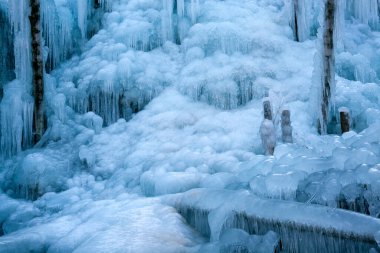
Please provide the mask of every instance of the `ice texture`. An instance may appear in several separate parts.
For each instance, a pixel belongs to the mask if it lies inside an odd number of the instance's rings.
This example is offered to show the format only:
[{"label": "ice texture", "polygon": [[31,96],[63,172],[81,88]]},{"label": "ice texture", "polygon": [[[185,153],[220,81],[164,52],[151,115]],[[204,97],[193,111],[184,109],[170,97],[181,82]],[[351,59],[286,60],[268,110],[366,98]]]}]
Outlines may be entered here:
[{"label": "ice texture", "polygon": [[[32,145],[32,118],[34,102],[30,95],[33,91],[32,78],[33,73],[32,66],[31,31],[29,20],[30,6],[27,0],[9,1],[2,0],[0,4],[0,20],[4,28],[1,34],[2,47],[1,56],[2,56],[0,82],[1,97],[5,97],[1,103],[4,117],[9,119],[1,119],[0,128],[1,145],[0,152],[1,156],[9,157]],[[99,24],[102,14],[110,9],[110,2],[106,0],[100,1],[96,11],[95,9],[95,1],[85,0],[81,1],[65,0],[41,0],[41,26],[44,44],[44,59],[46,70],[50,71],[74,53],[79,51],[81,46],[86,39],[90,37],[89,30],[93,33],[99,30]],[[12,117],[6,116],[7,112],[13,115],[22,115],[22,119],[18,116]],[[22,106],[14,104],[17,94],[19,94],[18,103]],[[18,89],[18,92],[6,92],[7,89]],[[58,99],[54,102],[62,101],[62,95]],[[10,126],[14,128],[13,133],[9,131]],[[12,77],[17,78],[8,84]],[[59,116],[62,121],[62,110]],[[22,127],[22,131],[16,130]],[[10,100],[14,102],[5,102]]]},{"label": "ice texture", "polygon": [[[0,54],[0,252],[213,252],[241,250],[251,252],[271,252],[283,245],[289,252],[358,252],[379,251],[380,180],[379,175],[380,153],[380,67],[378,1],[338,1],[335,43],[335,89],[328,135],[318,136],[315,122],[319,105],[321,67],[320,62],[324,1],[298,0],[297,24],[299,41],[295,41],[295,1],[281,0],[224,0],[120,0],[116,1],[42,0],[44,51],[46,65],[45,86],[46,132],[41,141],[32,147],[33,107],[27,1],[0,0],[1,45]],[[290,110],[293,142],[282,141],[281,112]],[[338,109],[348,107],[352,121],[351,131],[340,135]],[[273,120],[260,131],[263,120],[262,97],[271,102]],[[275,148],[272,156],[265,155],[261,135]]]}]

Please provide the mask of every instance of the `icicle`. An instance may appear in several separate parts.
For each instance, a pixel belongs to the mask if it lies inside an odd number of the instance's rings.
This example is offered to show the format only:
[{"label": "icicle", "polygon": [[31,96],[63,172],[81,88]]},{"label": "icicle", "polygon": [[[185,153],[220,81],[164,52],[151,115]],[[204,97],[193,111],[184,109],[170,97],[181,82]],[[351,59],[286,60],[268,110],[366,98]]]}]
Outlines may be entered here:
[{"label": "icicle", "polygon": [[345,25],[346,21],[345,21],[346,1],[344,0],[336,0],[335,20],[334,35],[334,43],[335,53],[342,52],[344,49],[344,44],[343,44],[345,29]]},{"label": "icicle", "polygon": [[[341,210],[334,208],[310,206],[310,205],[284,201],[264,200],[248,194],[246,192],[226,191],[195,189],[183,194],[167,197],[164,201],[176,208],[189,224],[202,234],[210,238],[211,243],[219,241],[223,232],[231,228],[236,228],[244,230],[250,234],[261,235],[265,234],[269,231],[274,231],[279,236],[284,252],[308,252],[312,253],[329,252],[348,252],[352,253],[363,252],[367,253],[372,248],[379,249],[376,241],[380,223],[374,218]],[[336,224],[346,224],[341,226]]]},{"label": "icicle", "polygon": [[174,0],[163,0],[163,8],[162,27],[162,31],[163,41],[172,41],[174,36],[173,31],[173,16]]},{"label": "icicle", "polygon": [[377,26],[379,22],[379,4],[378,0],[347,0],[347,6],[348,14],[356,18],[361,22],[365,24],[374,25],[372,26]]},{"label": "icicle", "polygon": [[184,0],[176,0],[177,2],[177,13],[178,17],[183,17],[185,14],[185,4]]},{"label": "icicle", "polygon": [[24,148],[31,147],[32,141],[33,106],[34,108],[33,98],[25,92],[24,84],[18,81],[14,81],[7,85],[4,90],[4,97],[0,105],[0,153],[6,157],[9,157],[19,152]]},{"label": "icicle", "polygon": [[[43,33],[44,39],[49,52],[48,65],[48,70],[52,70],[62,61],[66,59],[71,53],[73,49],[73,38],[75,38],[75,33],[73,36],[74,24],[73,10],[71,10],[65,5],[61,6],[56,4],[53,0],[45,0],[41,2],[41,9],[42,17]],[[57,4],[63,4],[62,2]]]},{"label": "icicle", "polygon": [[3,27],[0,31],[0,41],[2,42],[2,46],[0,48],[0,99],[1,95],[2,85],[14,79],[14,58],[13,53],[14,49],[13,48],[14,41],[13,40],[11,24],[9,19],[8,6],[8,1],[0,0],[0,27]]},{"label": "icicle", "polygon": [[15,70],[16,78],[24,83],[25,87],[29,90],[31,89],[32,71],[31,59],[31,55],[30,26],[28,17],[30,10],[29,5],[29,1],[25,0],[20,0],[18,1],[9,1],[10,17],[15,38],[14,45],[15,66]]},{"label": "icicle", "polygon": [[308,0],[292,0],[290,8],[291,18],[291,25],[293,29],[294,33],[295,40],[298,41],[304,41],[308,39],[309,39],[310,35],[311,25],[312,11],[312,4],[313,3]]},{"label": "icicle", "polygon": [[88,0],[80,0],[82,1],[77,1],[77,9],[78,16],[77,18],[78,26],[80,29],[83,40],[87,35],[87,25],[88,7]]},{"label": "icicle", "polygon": [[193,24],[195,24],[197,19],[199,8],[199,0],[191,0],[191,20]]},{"label": "icicle", "polygon": [[105,12],[106,11],[111,11],[112,9],[112,1],[114,0],[98,0],[99,2],[99,3]]},{"label": "icicle", "polygon": [[89,99],[89,110],[94,112],[103,118],[105,126],[115,122],[119,119],[120,111],[120,99],[121,95],[119,89],[110,90],[101,88],[95,86],[95,87],[91,89]]},{"label": "icicle", "polygon": [[184,0],[162,0],[162,7],[163,5],[162,13],[162,17],[161,21],[162,23],[161,27],[162,31],[162,42],[171,41],[180,44],[183,37],[185,37],[190,22],[195,25],[198,14],[199,6],[199,0],[193,0],[189,3]]},{"label": "icicle", "polygon": [[53,109],[55,113],[55,114],[61,122],[65,122],[66,120],[66,112],[65,108],[66,104],[66,99],[65,95],[60,93],[60,94],[55,95],[53,99]]},{"label": "icicle", "polygon": [[23,127],[23,133],[22,137],[23,148],[27,148],[32,146],[33,142],[33,118],[34,104],[34,100],[30,95],[26,94],[25,93],[22,97],[23,105],[22,115]]}]

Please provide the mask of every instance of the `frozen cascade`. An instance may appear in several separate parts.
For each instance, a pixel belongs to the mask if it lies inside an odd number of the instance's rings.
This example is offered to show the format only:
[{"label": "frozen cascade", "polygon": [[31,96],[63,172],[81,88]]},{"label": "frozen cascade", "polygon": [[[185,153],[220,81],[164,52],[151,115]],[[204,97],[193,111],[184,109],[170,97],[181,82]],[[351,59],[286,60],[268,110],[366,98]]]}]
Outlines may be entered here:
[{"label": "frozen cascade", "polygon": [[[51,0],[41,0],[43,33],[49,51],[48,66],[47,64],[48,70],[52,70],[61,62],[69,57],[81,44],[81,42],[91,37],[94,33],[100,29],[99,23],[101,20],[103,12],[110,10],[111,0],[103,0],[99,2],[99,6],[95,6],[95,1],[89,0],[76,1],[68,0],[61,1]],[[74,23],[76,19],[78,23]]]},{"label": "frozen cascade", "polygon": [[173,39],[173,17],[174,1],[176,0],[163,0],[163,7],[164,15],[162,19],[162,25],[163,29],[162,34],[163,32],[163,37],[165,40],[169,40],[172,41]]},{"label": "frozen cascade", "polygon": [[[324,7],[323,6],[324,1],[300,0],[291,0],[288,4],[290,24],[293,30],[294,36],[297,40],[302,42],[306,40],[314,38],[318,32],[318,28],[322,25],[321,21]],[[367,0],[360,1],[352,0],[347,1],[341,0],[336,1],[337,6],[336,17],[336,32],[337,46],[341,49],[342,37],[344,30],[345,15],[352,15],[356,17],[356,10],[363,9],[362,5],[367,12],[362,14],[361,20],[365,23],[370,22],[365,19],[375,20],[373,12],[374,13],[377,8],[377,3],[375,4],[376,0],[371,0],[369,6]],[[365,9],[366,7],[370,7],[370,9]]]},{"label": "frozen cascade", "polygon": [[362,22],[362,23],[371,25],[373,27],[378,28],[379,26],[379,1],[377,0],[347,0],[346,2],[348,14],[354,17]]},{"label": "frozen cascade", "polygon": [[293,31],[295,39],[301,42],[311,38],[311,37],[316,35],[317,30],[318,26],[317,19],[319,11],[320,6],[319,5],[319,1],[307,0],[292,0],[289,4],[289,9],[291,24]]},{"label": "frozen cascade", "polygon": [[2,46],[0,49],[0,57],[1,55],[0,64],[0,98],[2,97],[1,92],[3,85],[9,81],[14,79],[14,73],[13,71],[14,67],[13,44],[13,36],[9,36],[11,33],[12,27],[9,18],[8,9],[8,5],[7,1],[1,0],[0,3],[0,25],[2,28],[0,32],[0,41],[2,42]]},{"label": "frozen cascade", "polygon": [[163,8],[162,27],[162,31],[163,41],[171,41],[176,43],[181,44],[183,39],[188,32],[188,29],[197,22],[197,18],[199,9],[199,0],[190,0],[192,1],[184,0],[163,0]]},{"label": "frozen cascade", "polygon": [[31,90],[32,71],[31,56],[30,23],[28,18],[30,10],[29,9],[29,2],[26,0],[22,0],[18,1],[9,1],[9,11],[10,19],[12,23],[13,32],[14,36],[14,46],[15,68],[15,74],[17,79],[25,86],[25,91],[26,89],[29,93]]},{"label": "frozen cascade", "polygon": [[0,123],[0,141],[1,139],[0,153],[4,156],[8,157],[20,151],[24,148],[28,148],[32,143],[33,102],[33,98],[29,95],[31,91],[31,81],[32,75],[31,56],[30,25],[27,18],[29,11],[29,3],[25,0],[20,1],[8,1],[9,14],[12,26],[12,30],[14,35],[14,51],[15,75],[17,80],[7,84],[4,88],[4,95],[1,102],[0,113],[1,120]]},{"label": "frozen cascade", "polygon": [[4,91],[4,97],[1,102],[0,107],[0,117],[1,119],[0,123],[1,127],[0,132],[0,153],[8,157],[19,152],[24,148],[28,148],[32,143],[33,108],[34,104],[33,99],[25,90],[24,84],[16,80],[6,85]]},{"label": "frozen cascade", "polygon": [[102,84],[104,83],[99,81],[97,86],[95,82],[90,85],[89,90],[75,89],[73,88],[65,89],[68,96],[68,105],[76,111],[81,114],[92,111],[102,117],[104,121],[104,125],[107,126],[115,122],[121,118],[129,119],[132,114],[142,110],[144,106],[156,96],[159,92],[160,86],[157,90],[145,91],[133,88],[131,89],[120,87],[115,87],[111,89],[104,89]]},{"label": "frozen cascade", "polygon": [[79,84],[80,88],[75,88],[71,86],[66,86],[65,82],[60,89],[68,98],[68,105],[77,112],[82,114],[87,112],[92,111],[102,117],[104,121],[104,125],[107,126],[115,122],[121,118],[129,119],[132,114],[142,110],[144,106],[150,102],[154,97],[158,95],[165,85],[165,83],[156,86],[148,80],[141,80],[142,84],[138,82],[134,83],[134,79],[129,80],[122,77],[118,78],[118,74],[115,72],[117,67],[113,65],[110,65],[103,69],[99,70],[98,75],[87,84],[85,80]]},{"label": "frozen cascade", "polygon": [[276,232],[281,240],[284,252],[353,252],[367,252],[372,248],[379,249],[375,238],[377,232],[380,228],[380,224],[378,220],[370,217],[330,208],[305,205],[283,201],[262,200],[243,192],[239,192],[199,189],[195,189],[183,194],[178,194],[166,197],[165,201],[175,207],[184,217],[188,222],[204,235],[209,236],[212,242],[218,241],[225,230],[233,228],[243,229],[251,234],[262,235],[270,231]]},{"label": "frozen cascade", "polygon": [[73,13],[77,13],[77,23],[79,28],[81,32],[81,37],[84,39],[90,37],[98,31],[100,27],[99,27],[103,12],[111,11],[112,3],[113,0],[99,0],[95,1],[91,0],[84,0],[82,1],[76,1],[76,6],[77,10]]},{"label": "frozen cascade", "polygon": [[78,16],[77,20],[78,26],[81,32],[81,37],[84,38],[86,37],[87,33],[87,20],[88,12],[87,14],[89,1],[88,0],[85,0],[81,1],[77,1],[77,8]]},{"label": "frozen cascade", "polygon": [[[233,54],[239,52],[246,54],[257,48],[265,48],[274,54],[282,51],[272,43],[262,43],[259,32],[253,36],[250,32],[232,27],[231,22],[223,22],[221,26],[214,29],[214,23],[208,22],[193,25],[181,47],[185,52],[188,60],[197,59],[213,64],[215,59],[219,61],[217,65],[226,65],[222,74],[211,69],[205,80],[203,65],[186,65],[180,78],[181,82],[173,79],[164,78],[158,85],[152,85],[141,78],[135,67],[131,67],[132,62],[136,65],[132,52],[124,53],[131,48],[148,52],[155,50],[160,41],[171,40],[174,23],[179,19],[181,24],[197,22],[197,14],[200,8],[200,1],[162,1],[162,6],[153,6],[162,12],[158,20],[155,12],[143,5],[130,4],[118,11],[112,12],[107,17],[105,21],[109,28],[96,35],[90,44],[91,48],[84,54],[86,58],[81,61],[79,69],[84,69],[85,73],[81,72],[66,80],[73,83],[74,87],[65,90],[69,105],[81,114],[91,110],[100,115],[103,119],[106,126],[121,117],[129,118],[131,113],[140,110],[148,102],[160,92],[161,88],[174,83],[178,83],[178,88],[196,100],[200,100],[224,109],[233,109],[245,104],[255,98],[260,98],[264,96],[266,88],[255,84],[256,73],[263,73],[269,77],[273,74],[267,70],[261,71],[247,62],[251,61],[251,57],[243,56],[245,61],[241,62],[241,57],[236,57],[233,62],[228,62],[227,56],[220,56],[215,52],[220,50],[228,54]],[[102,39],[106,40],[107,36],[112,36],[116,41],[98,44],[94,42]],[[94,70],[88,69],[90,63],[102,65],[97,74]],[[156,35],[157,24],[161,24],[163,31],[162,38]],[[131,10],[140,7],[138,17],[133,17]],[[105,82],[99,77],[101,73],[108,75],[108,81]],[[114,82],[113,88],[109,91],[106,87],[109,82]],[[203,38],[198,37],[202,33],[209,34],[208,30],[213,33]],[[117,65],[117,71],[112,67],[106,67],[107,62],[113,62],[109,66]],[[166,42],[163,46],[164,50],[171,44]],[[196,71],[196,76],[188,75],[188,73]],[[239,7],[234,6],[237,12],[242,11]],[[168,73],[170,69],[165,69],[163,73]],[[102,56],[100,60],[99,52]],[[73,73],[68,73],[69,77]],[[109,115],[104,112],[109,111]],[[209,56],[213,58],[204,58]]]},{"label": "frozen cascade", "polygon": [[[1,83],[0,89],[12,76],[9,69],[13,68],[17,81],[8,85],[8,90],[18,90],[14,93],[5,91],[3,100],[1,103],[1,129],[0,134],[1,142],[1,146],[0,150],[3,155],[10,156],[22,150],[31,146],[32,142],[33,104],[33,98],[29,95],[32,91],[31,83],[32,79],[31,49],[29,15],[29,3],[27,0],[13,1],[7,1],[1,0],[1,23],[5,23],[1,35],[1,41],[7,41],[6,45],[2,49],[1,55],[3,56],[1,62],[2,69],[0,79]],[[99,23],[103,12],[110,10],[111,5],[111,1],[107,0],[103,0],[99,2],[99,6],[95,6],[95,1],[88,0],[88,5],[84,6],[77,6],[75,2],[82,3],[86,1],[76,1],[66,0],[62,1],[46,0],[41,0],[41,22],[44,40],[47,51],[47,70],[51,70],[62,61],[68,58],[79,45],[79,37],[74,34],[78,27],[72,20],[80,20],[80,29],[86,29],[82,39],[88,38],[87,28],[93,33],[99,29]],[[9,19],[12,32],[7,34],[3,34],[7,29],[7,20]],[[13,45],[13,54],[10,50]],[[2,40],[5,35],[7,40]],[[8,128],[13,125],[14,129]],[[13,37],[8,35],[13,33]],[[15,85],[14,89],[10,86]],[[19,115],[14,117],[11,115]]]},{"label": "frozen cascade", "polygon": [[[355,19],[345,21],[344,48],[336,48],[340,63],[337,80],[336,105],[351,108],[353,117],[367,132],[350,132],[342,136],[332,135],[318,136],[312,127],[308,94],[313,66],[312,59],[316,50],[314,36],[317,25],[318,1],[314,1],[305,12],[311,11],[303,30],[305,41],[299,44],[293,41],[284,0],[200,1],[190,0],[174,1],[170,14],[163,9],[163,1],[147,0],[113,0],[113,11],[104,15],[104,27],[83,45],[84,33],[90,34],[97,24],[86,18],[99,15],[97,11],[84,11],[91,3],[75,0],[45,1],[46,7],[55,9],[46,14],[46,20],[54,20],[58,26],[43,27],[46,33],[59,34],[62,43],[82,44],[83,54],[76,55],[78,48],[68,50],[75,56],[52,71],[46,84],[48,127],[46,142],[0,163],[0,235],[0,251],[46,249],[52,252],[97,252],[100,248],[108,252],[119,252],[131,248],[131,252],[181,252],[177,243],[169,251],[161,248],[173,241],[190,246],[194,245],[172,235],[185,228],[195,233],[178,213],[206,237],[212,238],[211,243],[195,242],[195,246],[183,252],[215,252],[206,248],[221,245],[227,253],[236,242],[245,251],[259,251],[254,244],[248,246],[245,239],[266,238],[262,235],[272,229],[281,238],[286,252],[368,252],[369,248],[379,249],[375,241],[380,242],[378,217],[379,211],[379,148],[380,90],[376,73],[380,73],[378,45],[380,35]],[[259,132],[262,110],[260,99],[269,95],[275,109],[291,108],[294,131],[294,144],[282,144],[277,131],[277,144],[273,157],[262,156]],[[24,123],[32,114],[28,110],[33,100],[23,89],[23,83],[18,80],[8,85],[4,84],[7,97],[1,101],[1,119],[15,124],[13,128],[4,128],[12,138],[3,140],[17,152],[27,140],[22,140],[30,128]],[[165,41],[162,34],[165,15],[171,15],[173,39]],[[19,210],[13,210],[13,203],[8,204],[7,196],[29,198],[27,209],[21,200],[14,200]],[[211,191],[187,191],[198,187],[229,190]],[[371,217],[336,209],[343,208],[372,215]],[[264,200],[257,198],[282,198],[290,201]],[[162,202],[165,209],[160,205],[148,206],[150,201]],[[140,110],[149,102],[145,109],[132,117],[132,113]],[[66,44],[54,54],[70,48]],[[46,45],[58,43],[45,39]],[[66,33],[73,35],[73,39],[64,37]],[[147,239],[146,233],[152,235],[153,241]],[[302,4],[311,2],[298,0]]]},{"label": "frozen cascade", "polygon": [[[99,2],[100,6],[95,6],[95,1],[88,0],[80,1],[65,0],[61,1],[53,0],[41,0],[41,6],[43,34],[49,54],[47,64],[48,70],[52,70],[56,66],[63,60],[67,59],[73,51],[74,47],[78,47],[80,43],[80,38],[85,39],[90,38],[89,29],[93,35],[99,28],[99,23],[103,13],[110,10],[111,0],[103,0]],[[29,23],[27,18],[28,14],[28,2],[23,1],[9,1],[10,16],[13,23],[16,43],[23,35],[24,56],[27,56],[27,51],[30,50],[27,38],[30,32]],[[16,58],[16,66],[20,66],[17,60],[17,52],[15,52]],[[25,65],[30,58],[24,57]],[[77,33],[78,27],[82,34]],[[79,20],[75,24],[74,20]],[[28,76],[27,73],[23,75]]]}]

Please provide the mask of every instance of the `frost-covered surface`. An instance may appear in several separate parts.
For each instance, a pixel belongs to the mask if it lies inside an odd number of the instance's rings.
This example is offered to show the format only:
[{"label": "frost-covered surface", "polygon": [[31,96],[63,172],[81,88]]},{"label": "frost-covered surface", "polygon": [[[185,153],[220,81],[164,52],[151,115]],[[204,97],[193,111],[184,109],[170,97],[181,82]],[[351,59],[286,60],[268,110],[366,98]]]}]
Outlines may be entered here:
[{"label": "frost-covered surface", "polygon": [[[171,0],[120,0],[103,2],[109,12],[103,16],[103,28],[82,46],[82,52],[63,63],[45,78],[48,128],[43,140],[34,148],[20,151],[31,143],[31,98],[24,82],[28,77],[28,68],[21,66],[27,54],[21,52],[15,72],[18,80],[0,85],[4,90],[1,106],[1,156],[19,154],[8,159],[2,158],[0,165],[0,221],[0,252],[48,251],[53,252],[212,252],[234,245],[236,235],[246,238],[240,241],[242,247],[272,247],[277,236],[252,237],[241,231],[230,231],[211,244],[189,225],[168,202],[168,194],[174,194],[196,207],[187,191],[199,187],[208,189],[198,193],[211,208],[223,201],[240,210],[278,219],[296,221],[312,226],[330,226],[336,229],[370,236],[379,242],[380,188],[380,62],[378,20],[372,11],[376,1],[347,1],[344,25],[341,19],[336,54],[336,74],[335,107],[347,107],[351,114],[353,130],[344,135],[316,135],[314,108],[317,95],[312,88],[315,53],[319,48],[316,36],[320,6],[313,1],[299,0],[303,11],[302,43],[293,41],[291,1],[275,0],[178,1],[175,6]],[[88,12],[85,1],[54,1],[60,15],[53,18],[67,17],[67,22],[75,22],[77,40],[81,40],[88,27],[85,23]],[[262,98],[267,96],[272,103],[276,148],[273,156],[264,156],[259,130],[263,119]],[[281,110],[290,109],[294,143],[281,143]],[[59,43],[50,41],[52,48],[64,49],[70,43],[67,28],[72,25],[62,26]],[[373,216],[369,217],[310,204],[348,209]],[[340,128],[338,119],[330,128],[338,134]],[[250,204],[253,200],[264,205],[263,210]],[[21,37],[16,37],[14,43],[22,43]],[[8,2],[0,0],[0,8]],[[72,53],[81,51],[74,47]]]}]

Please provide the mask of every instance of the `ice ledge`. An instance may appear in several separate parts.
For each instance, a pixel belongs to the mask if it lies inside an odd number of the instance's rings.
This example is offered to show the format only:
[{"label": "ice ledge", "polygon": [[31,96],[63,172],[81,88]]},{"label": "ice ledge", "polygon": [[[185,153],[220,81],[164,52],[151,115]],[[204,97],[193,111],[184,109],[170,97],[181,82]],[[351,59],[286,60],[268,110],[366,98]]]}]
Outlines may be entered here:
[{"label": "ice ledge", "polygon": [[282,241],[285,252],[369,252],[370,248],[379,249],[376,240],[376,235],[380,230],[380,220],[369,216],[338,209],[321,206],[286,201],[272,200],[264,200],[252,195],[247,191],[238,191],[195,189],[185,193],[165,196],[163,201],[176,208],[187,221],[191,225],[205,235],[210,237],[210,241],[218,241],[223,231],[229,228],[241,228],[252,234],[263,234],[271,230],[277,233]]}]

